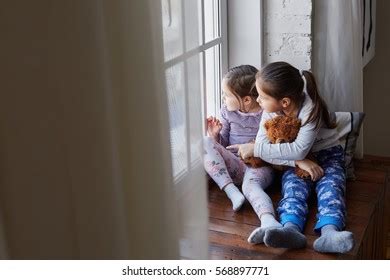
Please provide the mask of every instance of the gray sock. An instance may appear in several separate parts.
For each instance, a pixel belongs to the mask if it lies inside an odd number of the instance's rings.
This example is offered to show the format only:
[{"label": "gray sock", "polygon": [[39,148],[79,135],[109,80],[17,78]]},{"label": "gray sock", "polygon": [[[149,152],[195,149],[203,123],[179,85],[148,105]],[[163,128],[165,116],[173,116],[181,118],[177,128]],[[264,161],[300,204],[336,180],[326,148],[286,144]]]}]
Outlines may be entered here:
[{"label": "gray sock", "polygon": [[293,249],[304,248],[306,245],[306,237],[301,233],[299,228],[296,224],[288,222],[281,228],[277,228],[266,231],[264,239],[265,244],[270,247],[281,248],[286,248]]},{"label": "gray sock", "polygon": [[313,242],[313,246],[316,251],[323,253],[345,253],[353,249],[354,243],[353,233],[346,231],[339,231],[337,227],[333,225],[327,225],[321,228],[321,236]]},{"label": "gray sock", "polygon": [[265,213],[261,215],[261,227],[256,228],[250,235],[248,238],[248,242],[250,243],[259,244],[264,242],[264,238],[266,230],[277,228],[281,228],[282,226],[275,218],[273,214],[269,213]]}]

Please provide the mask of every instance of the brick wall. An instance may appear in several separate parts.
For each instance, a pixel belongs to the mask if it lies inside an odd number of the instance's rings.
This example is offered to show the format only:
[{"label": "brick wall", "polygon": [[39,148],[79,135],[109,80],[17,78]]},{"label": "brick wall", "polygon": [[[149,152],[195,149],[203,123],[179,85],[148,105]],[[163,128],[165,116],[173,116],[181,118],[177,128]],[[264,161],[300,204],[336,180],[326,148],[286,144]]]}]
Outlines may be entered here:
[{"label": "brick wall", "polygon": [[286,61],[299,68],[311,70],[312,61],[311,59],[312,45],[312,0],[264,0],[264,40],[263,44],[264,48],[264,63],[268,63],[276,61]]}]

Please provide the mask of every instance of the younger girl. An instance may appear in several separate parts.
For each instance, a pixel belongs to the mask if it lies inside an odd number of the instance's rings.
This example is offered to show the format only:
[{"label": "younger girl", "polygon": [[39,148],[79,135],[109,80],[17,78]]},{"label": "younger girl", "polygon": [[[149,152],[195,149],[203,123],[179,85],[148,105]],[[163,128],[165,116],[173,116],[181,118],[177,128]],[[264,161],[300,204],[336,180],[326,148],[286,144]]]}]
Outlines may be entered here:
[{"label": "younger girl", "polygon": [[[221,121],[211,116],[207,120],[207,129],[209,137],[205,137],[204,144],[205,152],[204,159],[204,163],[206,171],[216,183],[220,189],[224,191],[232,202],[234,212],[238,211],[244,202],[246,197],[261,221],[261,232],[265,234],[265,229],[281,227],[274,217],[274,211],[271,199],[263,190],[271,184],[273,177],[273,173],[272,168],[268,167],[256,168],[249,168],[236,154],[225,148],[229,145],[248,143],[255,139],[259,126],[262,113],[262,109],[256,101],[258,94],[255,86],[256,74],[258,71],[255,67],[248,65],[242,65],[229,70],[222,82],[222,88],[224,92],[224,105],[221,109]],[[243,195],[237,186],[242,185]],[[253,242],[251,234],[248,241]]]},{"label": "younger girl", "polygon": [[[264,241],[267,246],[289,248],[300,248],[306,246],[306,239],[302,232],[305,224],[308,211],[307,200],[313,185],[317,194],[318,204],[317,222],[314,229],[321,235],[313,244],[315,250],[321,252],[332,252],[345,253],[353,248],[353,233],[346,231],[342,231],[345,227],[345,218],[346,214],[345,197],[346,180],[344,166],[344,155],[343,150],[338,141],[334,124],[331,121],[327,107],[317,90],[316,82],[312,73],[308,71],[300,71],[289,64],[284,62],[276,62],[265,66],[256,76],[256,86],[259,93],[258,101],[264,110],[262,120],[255,144],[249,144],[241,145],[239,151],[242,157],[246,158],[253,155],[273,164],[291,166],[284,173],[282,179],[282,199],[279,204],[278,213],[283,227],[266,231]],[[272,144],[266,141],[264,121],[281,114],[297,117],[302,120],[302,126],[296,139],[293,143]],[[295,165],[306,171],[311,175],[312,180],[304,180],[295,175],[294,169]],[[304,158],[312,150],[318,164]],[[263,242],[263,234],[253,238],[254,241]]]}]

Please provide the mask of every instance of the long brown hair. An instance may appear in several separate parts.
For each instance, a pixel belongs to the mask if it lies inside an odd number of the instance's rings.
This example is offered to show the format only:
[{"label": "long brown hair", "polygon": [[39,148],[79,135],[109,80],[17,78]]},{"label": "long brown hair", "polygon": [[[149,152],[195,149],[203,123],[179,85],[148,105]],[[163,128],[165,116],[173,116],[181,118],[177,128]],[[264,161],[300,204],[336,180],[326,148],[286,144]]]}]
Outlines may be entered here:
[{"label": "long brown hair", "polygon": [[224,77],[227,86],[231,91],[232,93],[241,98],[246,97],[244,96],[249,96],[255,99],[259,96],[255,86],[256,84],[256,74],[259,70],[255,67],[250,65],[241,65],[232,68],[228,70]]},{"label": "long brown hair", "polygon": [[[285,98],[290,98],[293,102],[299,106],[305,101],[305,95],[303,91],[304,87],[304,82],[300,70],[285,62],[275,62],[267,65],[260,70],[256,75],[256,83],[266,94],[278,100]],[[331,121],[327,105],[319,94],[314,75],[309,71],[303,71],[303,74],[307,82],[307,92],[313,102],[314,106],[307,120],[303,125],[314,121],[317,129],[324,123],[329,128],[335,128],[336,124]]]}]

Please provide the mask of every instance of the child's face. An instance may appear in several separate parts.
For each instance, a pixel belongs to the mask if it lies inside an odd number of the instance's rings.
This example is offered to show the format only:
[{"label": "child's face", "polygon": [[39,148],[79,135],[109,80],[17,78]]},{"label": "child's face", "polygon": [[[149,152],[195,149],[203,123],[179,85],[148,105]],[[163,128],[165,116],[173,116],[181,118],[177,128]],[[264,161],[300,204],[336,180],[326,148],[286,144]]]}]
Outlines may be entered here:
[{"label": "child's face", "polygon": [[226,105],[228,111],[235,111],[240,109],[240,103],[238,99],[230,90],[227,86],[224,80],[222,83],[223,97],[222,95],[223,100]]},{"label": "child's face", "polygon": [[281,111],[283,108],[282,104],[276,99],[262,91],[258,85],[257,81],[256,84],[256,88],[259,94],[258,98],[256,100],[263,109],[266,112],[271,113]]}]

